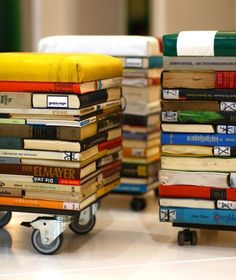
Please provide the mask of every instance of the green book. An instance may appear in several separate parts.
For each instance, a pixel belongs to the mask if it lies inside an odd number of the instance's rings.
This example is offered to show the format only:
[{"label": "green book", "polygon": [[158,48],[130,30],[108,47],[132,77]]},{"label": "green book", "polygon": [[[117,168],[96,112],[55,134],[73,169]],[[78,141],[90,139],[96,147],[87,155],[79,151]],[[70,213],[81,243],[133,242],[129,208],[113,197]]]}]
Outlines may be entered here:
[{"label": "green book", "polygon": [[236,32],[222,31],[184,31],[178,33],[172,34],[168,34],[163,36],[163,55],[166,56],[236,56]]}]

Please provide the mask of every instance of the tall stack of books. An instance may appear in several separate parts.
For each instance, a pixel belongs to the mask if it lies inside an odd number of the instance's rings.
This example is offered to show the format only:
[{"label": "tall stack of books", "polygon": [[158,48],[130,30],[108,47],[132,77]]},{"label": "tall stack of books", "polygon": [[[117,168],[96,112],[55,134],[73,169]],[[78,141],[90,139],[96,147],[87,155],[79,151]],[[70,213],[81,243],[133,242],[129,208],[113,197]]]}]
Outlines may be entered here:
[{"label": "tall stack of books", "polygon": [[0,53],[0,192],[0,205],[19,207],[41,208],[63,210],[81,210],[107,193],[119,184],[121,164],[121,93],[122,65],[119,59],[103,55],[87,54],[72,55],[68,54],[9,53]]},{"label": "tall stack of books", "polygon": [[164,70],[162,76],[162,101],[161,123],[162,133],[161,137],[162,149],[160,180],[160,220],[186,226],[197,225],[224,227],[236,226],[236,186],[235,182],[236,174],[236,76],[235,68],[236,62],[236,32],[196,31],[188,31],[163,36],[163,58]]},{"label": "tall stack of books", "polygon": [[[121,58],[124,70],[124,75],[122,83],[122,90],[126,103],[125,109],[122,115],[123,141],[123,153],[121,179],[121,183],[113,192],[135,194],[143,194],[152,189],[157,188],[158,184],[158,176],[160,153],[160,76],[162,65],[162,56],[160,43],[157,38],[146,36],[53,36],[41,39],[39,43],[39,52],[89,52],[106,54]],[[142,210],[146,205],[146,201],[136,199],[130,206],[136,210]]]}]

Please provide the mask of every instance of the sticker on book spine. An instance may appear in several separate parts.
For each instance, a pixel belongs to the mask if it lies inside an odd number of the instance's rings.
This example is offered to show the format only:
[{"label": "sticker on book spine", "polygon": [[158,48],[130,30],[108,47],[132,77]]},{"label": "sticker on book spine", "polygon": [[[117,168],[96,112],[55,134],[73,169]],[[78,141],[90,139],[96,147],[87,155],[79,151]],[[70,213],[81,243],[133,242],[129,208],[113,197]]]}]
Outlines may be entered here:
[{"label": "sticker on book spine", "polygon": [[217,31],[183,31],[178,34],[176,49],[177,47],[177,55],[180,56],[214,56],[214,42]]},{"label": "sticker on book spine", "polygon": [[161,221],[172,222],[176,220],[176,210],[165,209],[161,209],[160,212],[160,219]]},{"label": "sticker on book spine", "polygon": [[163,91],[162,89],[163,99],[179,99],[179,91],[177,88],[176,90],[172,89],[164,89]]},{"label": "sticker on book spine", "polygon": [[67,202],[63,202],[63,209],[68,210],[80,210],[79,203],[73,203]]},{"label": "sticker on book spine", "polygon": [[178,117],[177,112],[173,111],[162,111],[161,114],[163,123],[164,122],[177,122]]},{"label": "sticker on book spine", "polygon": [[236,110],[236,102],[221,102],[220,105],[220,111],[231,111],[235,112]]},{"label": "sticker on book spine", "polygon": [[74,161],[79,160],[79,155],[81,154],[74,152],[64,152],[64,160],[70,161]]},{"label": "sticker on book spine", "polygon": [[214,155],[217,156],[230,156],[231,154],[231,147],[215,146],[214,149]]},{"label": "sticker on book spine", "polygon": [[218,200],[217,203],[217,208],[222,209],[226,209],[231,210],[236,208],[233,207],[233,203],[230,201],[224,201]]},{"label": "sticker on book spine", "polygon": [[139,68],[143,67],[142,60],[141,58],[126,58],[125,61],[125,67],[130,67]]},{"label": "sticker on book spine", "polygon": [[222,134],[235,134],[235,126],[229,125],[217,125],[217,133]]},{"label": "sticker on book spine", "polygon": [[68,96],[50,95],[48,95],[47,98],[47,107],[50,108],[68,108]]}]

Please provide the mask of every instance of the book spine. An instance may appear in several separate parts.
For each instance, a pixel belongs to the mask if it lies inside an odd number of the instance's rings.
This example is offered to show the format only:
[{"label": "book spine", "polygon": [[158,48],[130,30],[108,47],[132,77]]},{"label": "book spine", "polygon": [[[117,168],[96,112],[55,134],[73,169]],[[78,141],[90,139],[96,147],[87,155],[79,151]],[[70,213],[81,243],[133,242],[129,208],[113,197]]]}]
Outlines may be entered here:
[{"label": "book spine", "polygon": [[0,197],[0,205],[5,206],[25,207],[34,208],[46,208],[50,209],[67,210],[73,210],[77,211],[80,210],[80,204],[78,203],[66,202],[58,201],[54,201],[38,199],[39,200],[33,199],[20,198],[12,197]]},{"label": "book spine", "polygon": [[107,102],[108,98],[108,93],[107,89],[103,89],[95,92],[84,94],[80,96],[79,97],[80,103],[80,107],[82,108],[93,105],[101,103]]},{"label": "book spine", "polygon": [[98,189],[96,193],[96,198],[99,198],[104,195],[112,191],[119,185],[120,181],[121,180],[117,180],[113,181],[113,182]]},{"label": "book spine", "polygon": [[123,114],[122,117],[122,124],[127,124],[137,126],[147,126],[148,121],[147,120],[147,116],[143,116],[127,114]]},{"label": "book spine", "polygon": [[2,174],[10,174],[23,175],[27,175],[41,178],[42,177],[59,179],[70,180],[76,180],[80,179],[81,171],[80,169],[76,168],[57,167],[43,166],[35,165],[13,164],[0,164],[0,169]]},{"label": "book spine", "polygon": [[141,185],[133,184],[120,184],[112,191],[116,192],[127,193],[125,192],[130,193],[146,193],[148,189],[147,185],[143,184],[144,185],[139,184]]},{"label": "book spine", "polygon": [[[13,186],[9,187],[3,187],[1,186],[0,191],[0,196],[3,197],[23,197],[23,193],[21,189],[17,189],[12,187]],[[1,185],[2,185],[2,182],[0,182]]]},{"label": "book spine", "polygon": [[0,149],[22,149],[23,147],[23,142],[21,137],[14,137],[0,136]]},{"label": "book spine", "polygon": [[[182,145],[188,145],[209,146],[221,146],[223,150],[223,146],[229,146],[236,147],[236,139],[234,135],[226,134],[212,134],[202,133],[204,134],[196,133],[168,133],[162,132],[161,135],[161,143],[171,145],[171,144]],[[219,153],[220,155],[220,150]]]},{"label": "book spine", "polygon": [[202,111],[204,112],[198,111],[162,111],[161,114],[161,121],[164,123],[188,123],[192,124],[196,123],[203,124],[235,124],[236,120],[236,116],[234,112],[222,112]]},{"label": "book spine", "polygon": [[236,126],[232,125],[217,125],[216,128],[216,133],[221,134],[236,134]]},{"label": "book spine", "polygon": [[160,185],[159,188],[159,192],[161,197],[183,198],[196,198],[200,199],[221,200],[229,200],[236,201],[236,189],[234,188],[227,188],[229,189],[224,188],[206,187],[208,186],[201,187],[203,186],[182,185]]},{"label": "book spine", "polygon": [[161,223],[162,222],[167,222],[187,224],[197,224],[225,226],[236,226],[236,211],[229,210],[225,210],[219,209],[221,210],[213,209],[200,209],[188,208],[168,207],[160,207],[160,211],[159,215]]},{"label": "book spine", "polygon": [[202,100],[221,101],[236,101],[236,89],[162,89],[161,91],[162,99],[167,100]]},{"label": "book spine", "polygon": [[236,88],[236,72],[234,71],[217,71],[216,74],[216,88]]},{"label": "book spine", "polygon": [[146,157],[147,155],[147,149],[143,148],[133,148],[123,147],[123,156],[126,157]]}]

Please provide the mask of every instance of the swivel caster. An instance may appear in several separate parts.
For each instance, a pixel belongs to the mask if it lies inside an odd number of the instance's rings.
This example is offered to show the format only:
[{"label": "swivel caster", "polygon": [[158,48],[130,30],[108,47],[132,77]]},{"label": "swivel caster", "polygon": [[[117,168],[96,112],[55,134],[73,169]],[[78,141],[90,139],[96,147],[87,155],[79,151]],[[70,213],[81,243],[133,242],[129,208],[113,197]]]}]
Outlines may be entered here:
[{"label": "swivel caster", "polygon": [[131,201],[130,206],[133,211],[141,211],[145,209],[147,205],[146,199],[141,197],[133,197],[133,199]]},{"label": "swivel caster", "polygon": [[188,229],[184,229],[183,231],[179,231],[178,234],[178,245],[180,246],[184,246],[185,244],[185,242],[190,242],[192,246],[193,245],[197,245],[198,240],[197,237],[197,232],[195,231],[191,231]]}]

